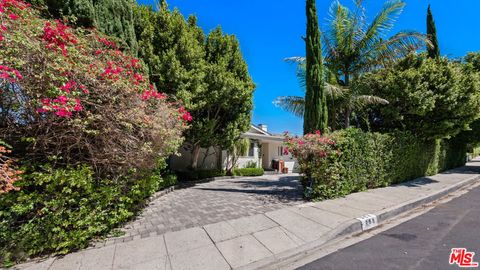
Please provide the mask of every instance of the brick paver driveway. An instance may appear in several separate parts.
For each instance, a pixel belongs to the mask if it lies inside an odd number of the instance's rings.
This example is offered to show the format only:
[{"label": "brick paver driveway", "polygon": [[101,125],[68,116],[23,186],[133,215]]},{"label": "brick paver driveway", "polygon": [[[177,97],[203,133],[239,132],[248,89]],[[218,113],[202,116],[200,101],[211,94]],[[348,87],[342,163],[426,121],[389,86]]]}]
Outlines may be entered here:
[{"label": "brick paver driveway", "polygon": [[303,203],[301,187],[297,173],[287,175],[267,175],[260,177],[241,178],[218,180],[183,189],[179,189],[165,195],[151,202],[150,204],[136,220],[128,224],[122,229],[126,234],[122,237],[107,240],[107,244],[122,242],[158,235],[171,231],[176,231],[187,228],[205,225],[222,221],[263,213],[290,205]]}]

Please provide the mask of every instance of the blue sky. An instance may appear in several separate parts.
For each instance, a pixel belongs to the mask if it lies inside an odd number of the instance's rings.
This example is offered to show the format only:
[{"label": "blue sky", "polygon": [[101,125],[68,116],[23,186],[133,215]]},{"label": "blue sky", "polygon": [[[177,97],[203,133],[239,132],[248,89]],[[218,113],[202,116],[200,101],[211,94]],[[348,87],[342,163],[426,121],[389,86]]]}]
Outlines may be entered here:
[{"label": "blue sky", "polygon": [[[270,131],[280,133],[287,130],[297,134],[302,134],[303,120],[274,106],[272,102],[277,96],[288,95],[303,95],[295,76],[295,67],[284,62],[284,58],[294,56],[305,56],[305,47],[301,37],[305,35],[305,0],[247,0],[237,1],[215,0],[167,0],[170,7],[177,7],[184,15],[195,14],[198,18],[199,25],[207,32],[219,25],[229,34],[235,34],[240,41],[244,56],[248,64],[250,73],[257,86],[254,99],[253,124],[263,123],[268,125]],[[429,2],[432,6],[432,10],[436,23],[439,41],[442,55],[453,57],[463,56],[468,52],[480,50],[480,19],[478,13],[480,9],[480,0],[461,0],[457,1],[441,0],[406,0],[407,5],[391,33],[401,30],[414,30],[424,33],[426,29],[426,10]],[[328,16],[327,12],[332,0],[317,0],[320,24],[324,24]],[[372,19],[384,2],[380,0],[365,0],[365,6],[368,12],[368,18]],[[137,0],[142,4],[153,4],[155,0]],[[353,0],[344,0],[340,3],[351,6]]]}]

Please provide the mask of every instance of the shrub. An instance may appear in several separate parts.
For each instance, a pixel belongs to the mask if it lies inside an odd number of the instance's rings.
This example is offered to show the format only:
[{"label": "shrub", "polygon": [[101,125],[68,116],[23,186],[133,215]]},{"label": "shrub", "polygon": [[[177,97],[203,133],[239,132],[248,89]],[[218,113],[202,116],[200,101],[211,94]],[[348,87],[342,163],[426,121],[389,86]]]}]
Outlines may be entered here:
[{"label": "shrub", "polygon": [[324,136],[317,134],[309,134],[301,138],[286,138],[287,149],[298,159],[300,171],[304,174],[302,181],[305,187],[306,196],[313,199],[326,199],[341,196],[371,188],[381,187],[428,175],[433,175],[444,170],[464,165],[466,154],[466,144],[456,139],[446,140],[420,140],[409,132],[399,132],[384,134],[363,132],[358,129],[346,129]]},{"label": "shrub", "polygon": [[[192,119],[189,113],[164,94],[157,92],[144,76],[145,69],[139,60],[117,49],[117,45],[94,30],[74,29],[68,27],[59,21],[47,21],[39,18],[34,10],[28,7],[2,6],[1,20],[6,22],[1,31],[0,50],[0,111],[0,136],[13,145],[16,150],[24,149],[23,154],[30,160],[43,162],[48,161],[55,166],[77,165],[86,163],[95,169],[96,176],[118,179],[133,172],[155,168],[156,160],[174,152],[182,141],[181,135],[186,123]],[[2,3],[21,3],[15,0]],[[17,17],[6,17],[11,12]]]},{"label": "shrub", "polygon": [[240,168],[234,170],[233,173],[236,176],[262,176],[264,173],[264,169],[262,168]]},{"label": "shrub", "polygon": [[453,62],[446,59],[429,59],[422,55],[412,55],[397,63],[394,67],[380,70],[360,77],[354,84],[356,91],[381,97],[389,101],[389,106],[374,106],[369,109],[370,128],[375,131],[390,132],[396,130],[409,131],[420,137],[427,139],[448,138],[456,135],[462,131],[468,129],[468,125],[478,118],[480,111],[480,85],[479,74],[471,67],[475,63],[465,65]]},{"label": "shrub", "polygon": [[125,185],[119,185],[113,181],[94,178],[94,171],[86,165],[73,168],[55,169],[50,166],[45,166],[38,168],[29,168],[18,183],[21,189],[4,194],[0,197],[0,261],[6,264],[33,256],[50,253],[57,254],[63,254],[86,247],[92,238],[104,235],[117,226],[131,218],[143,203],[145,199],[160,189],[174,183],[174,178],[164,179],[158,174],[147,174],[138,181],[124,181]]},{"label": "shrub", "polygon": [[187,171],[182,171],[176,172],[178,180],[181,181],[194,181],[212,178],[215,177],[219,177],[226,176],[226,171],[217,169],[213,169],[211,170],[207,170]]},{"label": "shrub", "polygon": [[249,161],[245,164],[244,168],[257,168],[258,166],[257,162],[255,161]]}]

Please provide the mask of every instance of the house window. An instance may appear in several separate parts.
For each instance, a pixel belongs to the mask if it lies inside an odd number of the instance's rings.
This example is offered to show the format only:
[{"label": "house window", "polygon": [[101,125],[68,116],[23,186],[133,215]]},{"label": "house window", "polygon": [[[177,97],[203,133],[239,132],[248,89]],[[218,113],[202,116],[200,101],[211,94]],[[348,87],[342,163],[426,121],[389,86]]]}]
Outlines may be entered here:
[{"label": "house window", "polygon": [[283,146],[279,146],[278,149],[278,156],[283,156],[284,151]]},{"label": "house window", "polygon": [[250,141],[248,155],[248,157],[254,157],[254,153],[255,143],[256,142]]}]

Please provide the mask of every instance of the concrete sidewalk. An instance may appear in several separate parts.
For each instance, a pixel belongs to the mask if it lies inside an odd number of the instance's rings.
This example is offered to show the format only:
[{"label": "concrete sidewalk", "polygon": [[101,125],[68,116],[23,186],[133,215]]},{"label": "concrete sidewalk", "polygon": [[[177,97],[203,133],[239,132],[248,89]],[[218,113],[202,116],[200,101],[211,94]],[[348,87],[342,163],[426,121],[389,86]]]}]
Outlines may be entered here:
[{"label": "concrete sidewalk", "polygon": [[225,221],[200,227],[196,227],[149,238],[141,239],[100,248],[94,248],[71,254],[61,258],[53,258],[40,262],[18,265],[16,269],[171,269],[251,269],[262,268],[275,269],[279,263],[294,259],[311,250],[319,248],[328,241],[340,236],[360,232],[408,210],[440,198],[451,192],[473,183],[480,179],[480,160],[476,160],[463,167],[430,177],[421,178],[399,185],[352,194],[344,198],[288,207],[258,215]]}]

